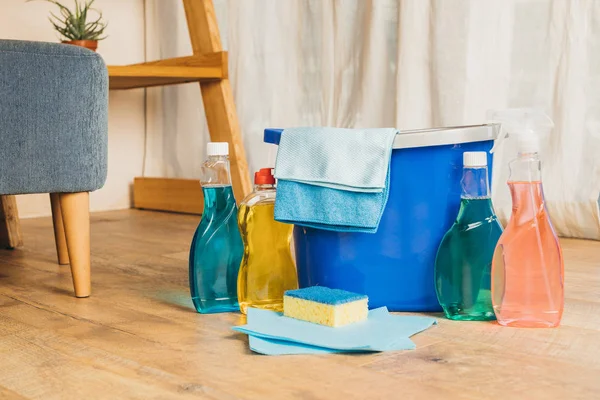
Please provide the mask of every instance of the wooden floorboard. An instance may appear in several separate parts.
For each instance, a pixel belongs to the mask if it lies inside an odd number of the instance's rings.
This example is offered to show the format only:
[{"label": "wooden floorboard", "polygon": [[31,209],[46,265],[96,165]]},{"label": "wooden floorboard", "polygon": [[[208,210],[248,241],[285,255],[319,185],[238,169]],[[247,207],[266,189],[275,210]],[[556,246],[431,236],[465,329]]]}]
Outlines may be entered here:
[{"label": "wooden floorboard", "polygon": [[552,399],[593,399],[600,393],[600,242],[562,240],[566,262],[566,304],[563,326],[557,329],[527,330],[500,327],[492,323],[451,322],[440,318],[439,324],[413,338],[418,347],[413,351],[357,355],[267,357],[251,354],[245,336],[230,331],[230,326],[244,322],[240,314],[199,315],[193,309],[188,293],[187,250],[199,216],[133,210],[94,214],[92,218],[92,268],[93,296],[87,299],[74,299],[68,266],[57,266],[51,218],[22,220],[25,247],[0,252],[0,398],[63,399],[184,399],[189,398],[212,399],[481,399],[485,398]]}]

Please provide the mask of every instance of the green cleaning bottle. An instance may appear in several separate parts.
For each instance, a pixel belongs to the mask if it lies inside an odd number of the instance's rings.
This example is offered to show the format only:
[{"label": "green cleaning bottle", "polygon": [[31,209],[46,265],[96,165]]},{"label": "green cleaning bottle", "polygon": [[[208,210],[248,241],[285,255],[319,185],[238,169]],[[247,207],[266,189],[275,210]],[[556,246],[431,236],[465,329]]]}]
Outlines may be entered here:
[{"label": "green cleaning bottle", "polygon": [[469,320],[478,321],[495,319],[491,296],[491,269],[494,250],[502,232],[502,228],[498,221],[492,206],[488,179],[487,152],[465,152],[463,156],[463,166],[461,205],[455,222],[443,238],[437,253],[435,264],[435,279],[437,296],[447,318],[454,320]]}]

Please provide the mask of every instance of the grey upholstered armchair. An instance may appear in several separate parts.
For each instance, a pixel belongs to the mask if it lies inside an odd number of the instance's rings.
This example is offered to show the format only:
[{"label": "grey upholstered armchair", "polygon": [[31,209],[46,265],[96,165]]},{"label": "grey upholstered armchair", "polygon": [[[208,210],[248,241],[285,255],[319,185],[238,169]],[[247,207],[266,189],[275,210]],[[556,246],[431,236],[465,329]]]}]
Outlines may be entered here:
[{"label": "grey upholstered armchair", "polygon": [[50,193],[59,264],[70,263],[76,297],[88,297],[91,290],[90,271],[89,192],[101,188],[105,182],[107,170],[107,133],[108,83],[107,70],[100,56],[88,50],[70,45],[0,40],[0,199],[3,204],[4,222],[16,217],[9,215],[15,208],[6,206],[14,203],[14,194]]}]

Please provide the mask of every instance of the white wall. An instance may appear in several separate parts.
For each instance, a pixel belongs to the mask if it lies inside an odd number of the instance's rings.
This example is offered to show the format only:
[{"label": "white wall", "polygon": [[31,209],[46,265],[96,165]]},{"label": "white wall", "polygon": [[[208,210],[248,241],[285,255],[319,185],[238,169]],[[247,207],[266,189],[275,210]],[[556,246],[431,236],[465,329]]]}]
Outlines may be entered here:
[{"label": "white wall", "polygon": [[[130,188],[134,177],[141,175],[143,162],[145,122],[144,90],[140,89],[131,91],[111,91],[110,96],[109,125],[109,159],[108,178],[104,188],[91,194],[91,211],[129,208],[131,201]],[[144,61],[144,0],[96,0],[95,6],[103,12],[104,17],[109,23],[107,30],[108,38],[100,43],[98,51],[108,64],[130,64]],[[56,7],[42,1],[26,2],[23,0],[0,0],[0,38],[57,42],[58,38],[48,20],[49,11],[55,11]],[[50,203],[47,195],[28,195],[17,197],[20,217],[29,217],[50,215]],[[64,0],[64,4],[69,4],[71,0]]]}]

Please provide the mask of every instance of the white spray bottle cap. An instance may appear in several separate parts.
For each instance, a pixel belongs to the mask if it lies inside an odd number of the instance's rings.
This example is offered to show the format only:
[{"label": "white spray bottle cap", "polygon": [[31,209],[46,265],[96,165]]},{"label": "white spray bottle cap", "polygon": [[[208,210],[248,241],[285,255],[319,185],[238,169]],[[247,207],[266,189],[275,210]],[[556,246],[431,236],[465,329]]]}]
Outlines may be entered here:
[{"label": "white spray bottle cap", "polygon": [[501,130],[491,151],[493,153],[507,136],[516,138],[518,151],[522,154],[539,152],[540,148],[539,140],[539,136],[554,127],[554,123],[547,114],[540,110],[531,108],[514,108],[516,109],[494,110],[488,111],[487,116],[489,122],[494,122],[501,123]]}]

